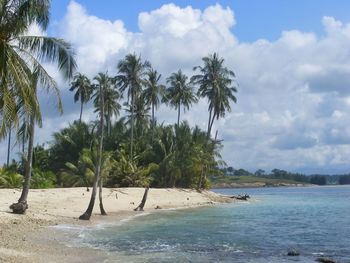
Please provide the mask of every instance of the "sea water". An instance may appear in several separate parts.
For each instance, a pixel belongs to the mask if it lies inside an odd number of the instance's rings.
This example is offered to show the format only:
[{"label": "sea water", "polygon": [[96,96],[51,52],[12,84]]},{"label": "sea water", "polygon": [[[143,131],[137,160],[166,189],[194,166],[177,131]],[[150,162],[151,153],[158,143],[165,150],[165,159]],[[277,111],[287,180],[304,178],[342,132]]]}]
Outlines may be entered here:
[{"label": "sea water", "polygon": [[[248,202],[233,203],[202,208],[179,210],[171,210],[148,214],[120,224],[113,224],[83,232],[74,242],[80,246],[87,246],[106,251],[108,258],[105,262],[231,262],[314,262],[318,257],[323,256],[334,259],[338,262],[350,262],[350,186],[345,186],[331,187],[270,188],[250,189],[220,189],[215,191],[219,193],[230,195],[246,192],[252,197]],[[291,250],[297,250],[301,255],[293,257],[286,255]]]}]

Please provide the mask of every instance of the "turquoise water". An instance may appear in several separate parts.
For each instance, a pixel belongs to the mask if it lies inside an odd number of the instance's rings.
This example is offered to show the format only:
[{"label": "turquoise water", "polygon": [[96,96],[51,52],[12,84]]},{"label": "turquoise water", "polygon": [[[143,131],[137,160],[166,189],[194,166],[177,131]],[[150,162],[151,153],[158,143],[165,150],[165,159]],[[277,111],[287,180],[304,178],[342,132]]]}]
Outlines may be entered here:
[{"label": "turquoise water", "polygon": [[[321,255],[333,258],[339,262],[350,262],[350,187],[310,187],[305,188],[277,188],[243,189],[253,197],[249,203],[228,204],[211,207],[183,210],[172,210],[138,217],[128,222],[115,226],[108,226],[84,232],[76,242],[82,245],[86,245],[107,251],[109,259],[105,262],[314,262],[317,257]],[[226,194],[234,194],[241,193],[242,189],[214,190]],[[295,248],[301,255],[296,257],[287,257],[287,251]]]}]

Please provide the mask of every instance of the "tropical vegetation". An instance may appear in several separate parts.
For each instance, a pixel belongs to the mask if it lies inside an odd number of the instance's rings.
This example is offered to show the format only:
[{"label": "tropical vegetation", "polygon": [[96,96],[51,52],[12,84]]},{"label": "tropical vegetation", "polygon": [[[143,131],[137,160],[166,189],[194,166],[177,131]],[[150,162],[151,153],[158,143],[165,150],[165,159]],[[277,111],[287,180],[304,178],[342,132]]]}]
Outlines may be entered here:
[{"label": "tropical vegetation", "polygon": [[[102,192],[103,186],[112,187],[136,186],[145,188],[154,187],[182,187],[202,189],[209,187],[208,175],[220,174],[220,169],[224,164],[219,153],[223,143],[210,136],[214,121],[224,116],[226,112],[231,110],[231,103],[236,101],[235,77],[232,71],[225,67],[224,60],[215,53],[202,59],[205,65],[193,68],[198,72],[192,77],[185,74],[181,69],[164,78],[148,61],[142,59],[141,55],[128,54],[116,64],[115,74],[99,73],[91,78],[83,73],[77,72],[74,54],[70,44],[61,39],[45,36],[32,36],[28,34],[31,25],[35,24],[45,32],[49,22],[50,0],[1,0],[0,15],[0,139],[8,138],[8,161],[0,170],[0,187],[23,188],[21,198],[10,207],[16,213],[24,213],[28,207],[27,198],[30,188],[68,187],[85,187],[89,192],[92,187],[90,204],[80,219],[89,219],[98,193],[101,213],[106,214],[103,207]],[[52,135],[52,140],[43,145],[35,145],[35,129],[42,126],[43,120],[38,95],[39,90],[51,91],[57,100],[57,109],[62,114],[62,106],[58,85],[43,66],[43,62],[55,64],[64,79],[70,81],[70,89],[74,101],[80,104],[79,119]],[[181,112],[190,111],[201,98],[206,98],[208,102],[209,121],[207,130],[203,131],[198,127],[181,120]],[[157,123],[156,111],[163,104],[177,110],[177,124]],[[19,158],[10,162],[10,152],[13,141],[12,132],[15,136],[15,143],[20,145]],[[88,122],[84,121],[83,112],[94,107],[95,118]]]}]

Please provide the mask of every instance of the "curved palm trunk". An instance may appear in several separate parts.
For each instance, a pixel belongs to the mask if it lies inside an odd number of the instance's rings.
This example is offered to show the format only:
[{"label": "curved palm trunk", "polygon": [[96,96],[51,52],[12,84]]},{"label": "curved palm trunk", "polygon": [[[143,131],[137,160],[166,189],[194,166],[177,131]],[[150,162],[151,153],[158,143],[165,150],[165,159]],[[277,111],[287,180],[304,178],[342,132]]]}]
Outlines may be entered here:
[{"label": "curved palm trunk", "polygon": [[[97,187],[100,181],[101,173],[102,156],[103,150],[104,128],[104,99],[102,91],[102,87],[100,86],[101,101],[100,110],[100,137],[98,150],[97,157],[97,161],[95,171],[95,175],[93,184],[93,188],[89,204],[87,210],[78,218],[81,220],[89,220],[91,216],[94,207],[96,196],[97,191]],[[102,187],[100,190],[101,193],[100,198],[100,207],[102,206],[103,208],[102,199]],[[99,184],[102,185],[102,182]],[[102,214],[102,209],[101,212]]]},{"label": "curved palm trunk", "polygon": [[103,203],[102,196],[103,180],[103,179],[101,175],[99,182],[99,204],[101,215],[107,215],[107,214],[104,208]]},{"label": "curved palm trunk", "polygon": [[140,204],[136,209],[135,207],[134,211],[144,211],[144,209],[143,209],[145,205],[147,199],[149,188],[148,186],[146,189],[145,187],[145,191],[142,199]]},{"label": "curved palm trunk", "polygon": [[25,170],[23,187],[21,195],[17,203],[12,204],[9,208],[13,210],[13,213],[20,214],[24,214],[27,208],[28,208],[27,199],[29,191],[30,186],[30,182],[32,171],[32,167],[33,149],[34,141],[35,123],[35,119],[33,115],[31,115],[30,118],[30,126],[28,148],[28,154],[27,159],[25,165]]},{"label": "curved palm trunk", "polygon": [[9,129],[8,142],[7,157],[7,161],[6,163],[8,168],[10,160],[11,146],[11,125]]},{"label": "curved palm trunk", "polygon": [[79,123],[83,122],[82,121],[83,105],[85,103],[81,102],[80,115],[79,119]]}]

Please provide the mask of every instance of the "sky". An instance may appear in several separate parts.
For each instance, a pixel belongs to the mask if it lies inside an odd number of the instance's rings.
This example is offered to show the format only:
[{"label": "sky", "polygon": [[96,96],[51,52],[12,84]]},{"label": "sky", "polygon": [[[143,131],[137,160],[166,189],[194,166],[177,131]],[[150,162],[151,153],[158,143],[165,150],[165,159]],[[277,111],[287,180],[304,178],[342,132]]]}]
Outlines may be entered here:
[{"label": "sky", "polygon": [[[350,1],[342,0],[286,0],[186,1],[134,0],[126,1],[88,0],[53,0],[51,8],[51,23],[47,32],[40,32],[34,26],[29,34],[44,34],[65,39],[73,45],[80,72],[92,77],[99,72],[116,73],[116,63],[128,53],[134,52],[146,59],[163,75],[163,80],[170,74],[180,68],[188,75],[193,75],[192,67],[201,64],[201,58],[217,51],[225,60],[225,65],[236,73],[238,86],[237,103],[232,105],[232,112],[214,124],[214,133],[217,129],[219,138],[224,140],[223,158],[230,167],[247,169],[253,172],[258,169],[270,170],[276,168],[306,173],[348,173],[350,169],[349,157],[350,153],[350,11]],[[73,103],[72,93],[68,91],[70,83],[64,83],[53,65],[46,65],[59,84],[64,105],[64,115],[60,116],[53,108],[52,98],[42,93],[41,98],[44,115],[44,127],[37,130],[36,142],[41,143],[50,141],[52,133],[66,126],[79,117],[79,105]],[[207,101],[203,99],[182,117],[192,125],[197,125],[205,129],[207,120]],[[176,121],[176,111],[161,106],[157,113],[158,121],[172,123]],[[94,120],[95,116],[91,107],[84,114],[84,121]],[[6,142],[1,142],[0,159],[6,159]],[[14,158],[19,147],[14,146],[13,153]]]}]

